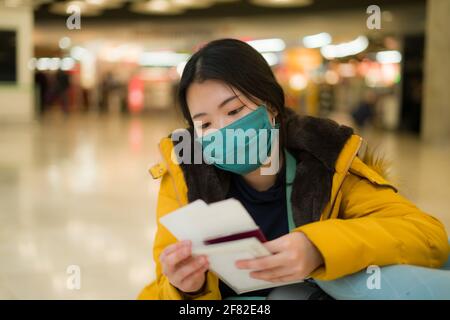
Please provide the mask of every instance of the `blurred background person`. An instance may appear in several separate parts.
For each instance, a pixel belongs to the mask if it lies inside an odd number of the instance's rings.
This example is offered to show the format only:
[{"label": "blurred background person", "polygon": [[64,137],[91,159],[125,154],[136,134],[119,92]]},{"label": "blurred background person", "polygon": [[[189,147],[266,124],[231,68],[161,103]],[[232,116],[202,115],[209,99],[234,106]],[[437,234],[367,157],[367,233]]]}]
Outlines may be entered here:
[{"label": "blurred background person", "polygon": [[70,79],[68,74],[64,71],[60,69],[59,68],[56,72],[55,77],[54,97],[54,101],[57,101],[60,105],[61,109],[63,113],[68,114],[70,110],[69,109],[69,95]]},{"label": "blurred background person", "polygon": [[367,125],[369,125],[371,121],[373,121],[375,114],[375,110],[377,99],[376,95],[372,90],[367,90],[363,96],[362,100],[352,112],[352,116],[357,126],[363,128]]},{"label": "blurred background person", "polygon": [[41,71],[37,71],[34,75],[34,79],[36,87],[36,94],[38,97],[37,102],[38,100],[38,114],[41,115],[46,111],[49,92],[48,88],[49,89],[47,77],[45,73]]}]

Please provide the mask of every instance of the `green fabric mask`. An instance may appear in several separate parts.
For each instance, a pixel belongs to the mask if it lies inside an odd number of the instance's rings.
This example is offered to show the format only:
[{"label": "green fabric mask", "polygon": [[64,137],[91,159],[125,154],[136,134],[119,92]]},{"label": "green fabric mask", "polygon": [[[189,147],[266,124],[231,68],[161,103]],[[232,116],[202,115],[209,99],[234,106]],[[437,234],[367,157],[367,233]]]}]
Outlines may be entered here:
[{"label": "green fabric mask", "polygon": [[225,127],[204,136],[196,138],[202,146],[203,152],[203,156],[207,163],[212,164],[221,169],[232,172],[237,174],[244,175],[257,169],[267,160],[270,155],[274,132],[278,130],[278,125],[273,126],[270,121],[266,106],[259,106],[257,109],[248,114]]}]

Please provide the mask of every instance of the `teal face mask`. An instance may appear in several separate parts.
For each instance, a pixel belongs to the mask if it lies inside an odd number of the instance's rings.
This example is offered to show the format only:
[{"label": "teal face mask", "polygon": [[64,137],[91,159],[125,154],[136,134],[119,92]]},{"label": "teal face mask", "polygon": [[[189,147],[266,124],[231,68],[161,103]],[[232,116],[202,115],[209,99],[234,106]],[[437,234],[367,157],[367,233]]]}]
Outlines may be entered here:
[{"label": "teal face mask", "polygon": [[267,110],[265,106],[259,106],[257,109],[237,120],[229,125],[211,133],[196,139],[202,146],[203,152],[203,156],[207,163],[212,164],[221,169],[232,172],[237,174],[244,175],[259,168],[267,160],[270,155],[272,142],[274,138],[274,132],[278,130],[278,125],[272,127]]}]

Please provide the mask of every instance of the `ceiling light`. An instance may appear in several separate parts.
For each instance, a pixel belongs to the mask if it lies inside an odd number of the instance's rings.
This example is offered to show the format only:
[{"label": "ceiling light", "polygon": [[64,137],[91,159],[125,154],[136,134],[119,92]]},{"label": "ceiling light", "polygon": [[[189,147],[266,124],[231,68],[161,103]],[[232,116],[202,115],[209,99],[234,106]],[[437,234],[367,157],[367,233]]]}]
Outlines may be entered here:
[{"label": "ceiling light", "polygon": [[176,6],[171,2],[164,0],[152,0],[148,1],[142,2],[137,2],[133,3],[131,7],[131,11],[138,13],[151,14],[162,14],[160,15],[169,14],[179,14],[183,13],[184,9],[178,6]]},{"label": "ceiling light", "polygon": [[215,2],[211,0],[171,0],[174,6],[186,9],[195,9],[206,8],[212,6]]},{"label": "ceiling light", "polygon": [[50,59],[48,58],[40,58],[37,60],[36,67],[39,71],[49,70]]},{"label": "ceiling light", "polygon": [[399,63],[402,61],[402,56],[400,52],[395,50],[390,50],[392,51],[382,51],[377,53],[376,56],[376,60],[380,63],[382,64]]},{"label": "ceiling light", "polygon": [[75,60],[73,58],[69,57],[66,57],[61,60],[61,70],[68,71],[73,69],[75,65]]},{"label": "ceiling light", "polygon": [[262,55],[266,61],[269,65],[269,66],[273,66],[279,63],[279,56],[278,58],[277,54],[270,52],[265,52],[267,53],[262,53]]},{"label": "ceiling light", "polygon": [[299,7],[311,5],[313,2],[313,0],[251,0],[251,4],[252,3],[256,5],[268,7]]},{"label": "ceiling light", "polygon": [[331,43],[332,39],[330,35],[330,34],[323,32],[321,33],[307,36],[303,37],[303,45],[307,48],[318,48],[322,47]]},{"label": "ceiling light", "polygon": [[255,40],[247,41],[247,43],[259,52],[279,52],[284,50],[285,48],[285,42],[281,39],[275,38],[273,39],[267,39]]},{"label": "ceiling light", "polygon": [[290,77],[289,82],[290,87],[294,90],[298,90],[298,91],[302,90],[306,88],[308,84],[308,80],[307,79],[303,74],[299,73],[298,74],[294,74],[294,75]]},{"label": "ceiling light", "polygon": [[59,2],[53,3],[50,7],[49,11],[56,14],[63,15],[70,15],[70,11],[68,14],[67,10],[72,6],[75,6],[79,8],[82,16],[93,16],[100,15],[102,11],[100,9],[98,6],[94,6],[82,1],[68,1],[64,2]]},{"label": "ceiling light", "polygon": [[0,0],[0,5],[3,3],[5,7],[10,7],[14,8],[19,7],[32,7],[36,8],[42,5],[43,4],[51,2],[53,0]]},{"label": "ceiling light", "polygon": [[68,37],[64,37],[59,40],[59,48],[62,49],[66,49],[70,47],[71,43],[71,39]]},{"label": "ceiling light", "polygon": [[85,0],[89,5],[96,6],[101,8],[105,8],[110,9],[118,8],[122,7],[125,0]]},{"label": "ceiling light", "polygon": [[189,54],[185,54],[168,51],[160,51],[156,52],[143,52],[139,60],[140,65],[144,66],[161,67],[170,67],[177,66],[181,63],[187,61]]},{"label": "ceiling light", "polygon": [[342,43],[334,45],[328,45],[321,48],[321,53],[325,58],[329,59],[340,58],[348,56],[355,55],[365,50],[368,46],[369,42],[366,36],[360,36],[355,39],[349,42]]},{"label": "ceiling light", "polygon": [[84,47],[76,46],[72,48],[70,52],[71,57],[75,59],[80,61],[90,53]]},{"label": "ceiling light", "polygon": [[176,67],[177,72],[180,77],[182,76],[184,69],[187,63],[187,61],[183,61],[179,63],[178,64]]}]

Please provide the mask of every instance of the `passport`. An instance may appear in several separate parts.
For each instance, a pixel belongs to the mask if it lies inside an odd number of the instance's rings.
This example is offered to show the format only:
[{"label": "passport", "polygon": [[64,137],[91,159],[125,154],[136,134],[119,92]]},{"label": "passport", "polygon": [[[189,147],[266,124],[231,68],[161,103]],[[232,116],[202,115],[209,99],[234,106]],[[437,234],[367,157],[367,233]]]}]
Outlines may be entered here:
[{"label": "passport", "polygon": [[189,239],[192,243],[192,256],[204,255],[208,257],[210,271],[214,273],[225,283],[238,294],[300,282],[299,281],[276,283],[253,278],[248,274],[253,270],[245,269],[238,269],[235,265],[235,261],[243,259],[249,259],[271,255],[272,254],[263,244],[266,240],[265,236],[246,209],[238,200],[231,198],[207,205],[203,200],[197,200],[170,213],[160,218],[160,223],[172,233],[180,241]]}]

